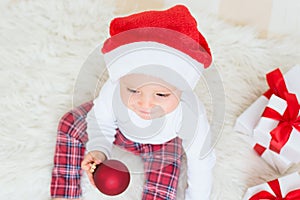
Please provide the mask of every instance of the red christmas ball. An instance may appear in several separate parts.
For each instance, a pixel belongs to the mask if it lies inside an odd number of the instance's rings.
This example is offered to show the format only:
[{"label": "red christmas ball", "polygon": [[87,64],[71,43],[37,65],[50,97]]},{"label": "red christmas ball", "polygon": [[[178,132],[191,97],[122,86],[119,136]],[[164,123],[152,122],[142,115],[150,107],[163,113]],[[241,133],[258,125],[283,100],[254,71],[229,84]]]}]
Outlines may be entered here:
[{"label": "red christmas ball", "polygon": [[129,184],[130,180],[130,174],[128,169],[125,164],[117,160],[105,160],[105,161],[98,165],[93,175],[94,180],[95,184],[99,191],[103,193],[104,194],[114,196],[112,195],[117,195],[125,191]]}]

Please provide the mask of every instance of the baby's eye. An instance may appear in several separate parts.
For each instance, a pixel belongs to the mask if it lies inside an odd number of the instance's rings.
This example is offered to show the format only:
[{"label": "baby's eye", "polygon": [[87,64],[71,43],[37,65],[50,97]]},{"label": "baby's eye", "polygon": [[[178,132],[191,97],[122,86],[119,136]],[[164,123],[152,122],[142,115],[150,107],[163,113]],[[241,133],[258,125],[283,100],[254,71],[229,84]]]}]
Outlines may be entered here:
[{"label": "baby's eye", "polygon": [[139,91],[134,89],[127,88],[127,90],[131,93],[139,93]]},{"label": "baby's eye", "polygon": [[157,96],[162,97],[166,97],[170,96],[170,94],[166,93],[156,93]]}]

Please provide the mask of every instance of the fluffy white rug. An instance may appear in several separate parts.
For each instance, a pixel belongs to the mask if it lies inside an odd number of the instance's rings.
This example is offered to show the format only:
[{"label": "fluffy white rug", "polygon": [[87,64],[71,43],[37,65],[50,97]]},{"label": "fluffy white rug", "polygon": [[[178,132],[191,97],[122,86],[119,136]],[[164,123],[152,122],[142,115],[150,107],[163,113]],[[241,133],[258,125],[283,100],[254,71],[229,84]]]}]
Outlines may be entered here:
[{"label": "fluffy white rug", "polygon": [[[0,171],[0,199],[14,200],[19,199],[49,199],[49,188],[56,135],[56,130],[59,118],[71,108],[85,101],[92,99],[97,90],[94,85],[85,92],[77,85],[81,75],[89,64],[85,62],[89,55],[95,48],[108,34],[108,23],[114,16],[114,2],[104,0],[70,1],[25,1],[17,0],[11,1],[5,0],[0,2],[0,80],[1,84],[0,109],[1,162]],[[225,92],[225,118],[222,133],[216,146],[217,162],[214,173],[215,180],[211,199],[234,200],[241,199],[245,191],[249,187],[280,176],[257,156],[232,128],[238,115],[245,109],[267,88],[264,77],[265,73],[277,67],[281,68],[285,72],[300,61],[300,37],[288,36],[276,39],[259,39],[253,29],[249,27],[238,27],[227,24],[213,16],[202,13],[194,13],[198,20],[199,26],[209,42],[214,56],[215,65],[221,75]],[[83,182],[84,190],[84,199],[95,199],[96,191],[91,188],[85,178]],[[211,112],[209,95],[205,95],[205,84],[200,83],[198,89],[199,94],[208,107],[209,115]],[[130,192],[119,199],[129,199],[140,188],[139,184],[132,183]],[[96,80],[99,75],[96,70],[88,72]],[[291,168],[287,173],[300,170],[300,165]],[[114,199],[102,197],[98,199]],[[85,90],[90,85],[86,83]]]}]

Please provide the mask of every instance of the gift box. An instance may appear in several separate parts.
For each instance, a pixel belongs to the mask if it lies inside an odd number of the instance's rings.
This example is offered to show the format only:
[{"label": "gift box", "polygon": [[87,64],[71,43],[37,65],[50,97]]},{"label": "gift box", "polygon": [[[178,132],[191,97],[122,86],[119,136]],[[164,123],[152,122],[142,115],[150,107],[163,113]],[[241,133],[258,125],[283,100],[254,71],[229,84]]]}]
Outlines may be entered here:
[{"label": "gift box", "polygon": [[[280,72],[279,70],[275,70],[269,73],[271,76],[267,77],[267,79],[270,78],[270,80],[267,80],[270,87],[271,88],[267,91],[261,96],[242,113],[237,119],[234,128],[235,131],[251,136],[253,135],[253,130],[257,124],[267,104],[272,93],[277,93],[276,91],[281,88],[276,88],[277,83],[276,82],[276,81],[280,82],[281,78],[278,78]],[[292,68],[285,74],[283,75],[283,79],[284,81],[281,85],[285,84],[288,92],[296,94],[298,100],[299,98],[300,100],[300,81],[299,77],[300,73],[300,65],[297,65]],[[274,72],[272,77],[272,73],[272,72]],[[279,96],[280,98],[280,95],[276,95]]]},{"label": "gift box", "polygon": [[263,146],[255,142],[255,140],[251,137],[244,135],[240,135],[241,139],[242,139],[249,144],[257,155],[258,155],[278,172],[281,174],[282,174],[293,165],[293,163],[287,159],[283,157],[283,156],[272,151],[266,147]]},{"label": "gift box", "polygon": [[289,160],[283,156],[272,151],[266,147],[263,146],[253,140],[252,145],[252,147],[257,154],[263,159],[271,166],[277,171],[281,174],[282,174],[293,165],[293,162]]},{"label": "gift box", "polygon": [[254,129],[253,133],[253,137],[256,142],[261,145],[284,157],[292,162],[296,163],[300,162],[300,120],[299,111],[300,107],[296,95],[292,94],[285,94],[285,99],[272,95],[257,125]]},{"label": "gift box", "polygon": [[253,187],[251,187],[246,191],[243,200],[276,200],[284,199],[293,200],[299,200],[300,198],[300,177],[298,173],[299,172],[296,172],[285,176]]},{"label": "gift box", "polygon": [[[284,95],[285,92],[290,92],[296,94],[297,98],[300,99],[300,79],[298,78],[300,74],[300,66],[296,64],[296,66],[290,69],[286,74],[282,75],[279,69],[277,69],[267,74],[267,81],[270,88],[262,95],[241,114],[237,119],[234,128],[234,130],[245,135],[245,136],[249,137],[247,140],[254,149],[265,161],[280,173],[284,173],[293,163],[282,156],[268,149],[269,145],[265,146],[256,143],[253,137],[253,131],[261,117],[269,101],[269,99],[274,93],[278,96]],[[265,150],[259,152],[253,147],[258,146]]]}]

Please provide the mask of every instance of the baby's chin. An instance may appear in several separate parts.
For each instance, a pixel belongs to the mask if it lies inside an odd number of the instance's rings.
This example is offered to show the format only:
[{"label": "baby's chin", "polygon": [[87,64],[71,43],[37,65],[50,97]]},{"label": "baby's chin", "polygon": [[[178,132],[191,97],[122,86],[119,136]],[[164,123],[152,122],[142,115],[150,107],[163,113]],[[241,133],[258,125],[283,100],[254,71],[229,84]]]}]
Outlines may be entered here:
[{"label": "baby's chin", "polygon": [[159,118],[165,116],[165,113],[150,113],[152,114],[139,113],[135,112],[139,117],[145,120],[151,120]]},{"label": "baby's chin", "polygon": [[144,115],[138,115],[139,117],[145,120],[151,120],[155,118],[151,118],[153,117],[146,115],[148,116]]}]

